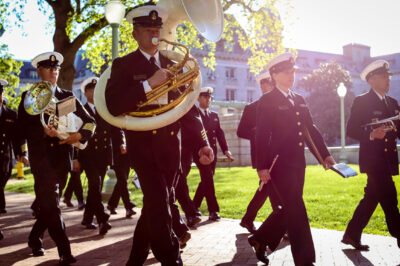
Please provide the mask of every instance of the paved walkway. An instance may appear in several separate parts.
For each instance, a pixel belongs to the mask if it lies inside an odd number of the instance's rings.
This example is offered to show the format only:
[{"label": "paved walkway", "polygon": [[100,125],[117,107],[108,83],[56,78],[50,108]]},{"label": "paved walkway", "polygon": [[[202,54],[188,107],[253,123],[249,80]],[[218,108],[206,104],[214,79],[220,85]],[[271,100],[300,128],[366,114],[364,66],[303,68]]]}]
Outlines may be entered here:
[{"label": "paved walkway", "polygon": [[[133,216],[133,219],[125,219],[125,211],[122,207],[118,209],[118,215],[112,215],[111,222],[113,227],[105,237],[98,235],[98,230],[86,230],[80,224],[82,213],[74,208],[66,208],[64,204],[62,207],[63,215],[67,225],[67,233],[71,242],[72,251],[79,261],[75,265],[87,266],[92,265],[125,265],[127,259],[130,252],[133,230],[137,221],[138,215]],[[205,216],[198,228],[192,231],[192,238],[182,253],[182,257],[185,265],[254,265],[261,264],[257,260],[247,241],[248,234],[246,230],[240,227],[238,220],[228,219],[222,219],[217,222],[209,222]],[[6,237],[0,241],[0,265],[58,265],[58,257],[54,242],[49,237],[47,232],[44,240],[45,256],[41,257],[32,257],[31,252],[27,245],[27,238],[34,221],[29,207],[34,197],[32,195],[15,193],[6,193],[8,214],[0,215],[0,226]],[[330,230],[312,229],[312,232],[317,254],[316,265],[400,265],[400,251],[394,238],[374,235],[363,235],[363,242],[371,247],[370,252],[360,252],[340,243],[343,232]],[[289,242],[282,242],[278,250],[270,256],[270,265],[293,265]],[[145,265],[160,265],[151,254]]]}]

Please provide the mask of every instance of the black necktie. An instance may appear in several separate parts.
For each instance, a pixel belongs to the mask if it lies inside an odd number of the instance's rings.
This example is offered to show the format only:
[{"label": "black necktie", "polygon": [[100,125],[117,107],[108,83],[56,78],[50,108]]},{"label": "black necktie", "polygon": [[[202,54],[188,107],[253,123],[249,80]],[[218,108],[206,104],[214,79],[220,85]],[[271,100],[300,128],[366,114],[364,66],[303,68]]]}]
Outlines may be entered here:
[{"label": "black necktie", "polygon": [[159,68],[156,63],[156,60],[154,56],[151,56],[149,61],[150,61],[151,64],[154,71],[157,71]]},{"label": "black necktie", "polygon": [[385,97],[383,97],[382,100],[384,106],[387,113],[389,113],[389,110],[387,102]]}]

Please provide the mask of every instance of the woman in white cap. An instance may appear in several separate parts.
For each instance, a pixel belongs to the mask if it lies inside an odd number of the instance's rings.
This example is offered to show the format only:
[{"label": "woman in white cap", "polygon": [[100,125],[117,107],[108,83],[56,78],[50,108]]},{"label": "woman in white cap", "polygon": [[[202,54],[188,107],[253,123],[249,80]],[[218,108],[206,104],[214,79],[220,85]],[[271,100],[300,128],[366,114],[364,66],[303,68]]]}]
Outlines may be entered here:
[{"label": "woman in white cap", "polygon": [[[295,265],[312,265],[315,261],[315,251],[305,206],[302,195],[305,177],[305,168],[304,141],[310,147],[309,141],[305,134],[309,135],[315,143],[316,148],[324,161],[324,165],[327,169],[335,163],[328,150],[320,133],[314,125],[308,108],[303,98],[289,89],[294,85],[295,75],[295,56],[291,53],[283,53],[272,59],[267,66],[275,86],[272,91],[262,96],[257,107],[256,140],[256,166],[261,181],[269,187],[271,200],[279,202],[282,208],[276,208],[253,235],[249,237],[249,244],[255,248],[257,258],[266,263],[270,262],[265,254],[266,245],[274,252],[286,232],[289,234],[292,253]],[[271,172],[269,172],[274,162],[275,162]]]}]

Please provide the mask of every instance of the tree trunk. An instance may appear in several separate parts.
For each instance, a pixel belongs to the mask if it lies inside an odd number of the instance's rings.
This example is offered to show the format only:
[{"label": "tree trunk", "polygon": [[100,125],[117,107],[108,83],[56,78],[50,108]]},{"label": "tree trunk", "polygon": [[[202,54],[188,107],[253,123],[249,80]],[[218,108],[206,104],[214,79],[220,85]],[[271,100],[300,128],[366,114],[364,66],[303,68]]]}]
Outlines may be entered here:
[{"label": "tree trunk", "polygon": [[74,78],[75,78],[76,72],[74,65],[75,58],[77,52],[67,48],[68,47],[62,47],[65,48],[61,51],[58,51],[63,54],[64,58],[64,61],[61,67],[60,75],[57,82],[59,87],[63,89],[70,90],[72,90]]}]

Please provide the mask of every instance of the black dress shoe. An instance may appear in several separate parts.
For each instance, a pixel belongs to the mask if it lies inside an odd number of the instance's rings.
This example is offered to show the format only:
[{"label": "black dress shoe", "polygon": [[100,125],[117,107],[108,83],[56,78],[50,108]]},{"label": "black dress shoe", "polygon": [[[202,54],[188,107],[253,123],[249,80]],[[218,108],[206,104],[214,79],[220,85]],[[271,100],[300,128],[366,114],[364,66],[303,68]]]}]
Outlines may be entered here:
[{"label": "black dress shoe", "polygon": [[32,253],[34,257],[44,256],[45,252],[44,248],[32,248]]},{"label": "black dress shoe", "polygon": [[210,220],[215,221],[221,218],[218,214],[217,212],[210,212],[209,219]]},{"label": "black dress shoe", "polygon": [[250,236],[248,239],[249,244],[252,246],[255,251],[257,259],[267,265],[269,264],[269,260],[267,255],[266,252],[266,246],[258,242],[254,237],[255,236]]},{"label": "black dress shoe", "polygon": [[250,233],[254,234],[256,231],[256,229],[253,222],[250,223],[244,220],[241,220],[240,225],[242,227],[246,228]]},{"label": "black dress shoe", "polygon": [[345,234],[341,242],[345,244],[352,245],[356,250],[367,251],[369,250],[369,246],[367,245],[362,245],[360,241],[358,241],[358,242],[352,239],[347,235]]},{"label": "black dress shoe", "polygon": [[99,223],[99,234],[102,235],[103,235],[107,234],[108,230],[112,228],[111,224],[108,222],[101,222],[103,223]]},{"label": "black dress shoe", "polygon": [[202,214],[199,210],[196,210],[195,215],[195,216],[199,217],[203,215]]},{"label": "black dress shoe", "polygon": [[78,205],[78,210],[83,210],[85,207],[85,202],[79,202]]},{"label": "black dress shoe", "polygon": [[132,216],[136,214],[136,212],[134,210],[130,209],[126,209],[126,218],[130,218]]},{"label": "black dress shoe", "polygon": [[6,209],[0,209],[0,214],[2,214],[7,213]]},{"label": "black dress shoe", "polygon": [[179,242],[180,248],[182,248],[186,247],[187,243],[191,237],[191,234],[189,232],[185,232],[185,234],[179,238]]},{"label": "black dress shoe", "polygon": [[88,222],[82,221],[81,224],[87,228],[85,229],[96,229],[97,227],[97,225],[96,224],[92,222]]},{"label": "black dress shoe", "polygon": [[134,202],[130,201],[129,204],[130,208],[135,208],[137,206]]},{"label": "black dress shoe", "polygon": [[59,262],[60,265],[69,265],[75,263],[77,261],[75,257],[71,255],[66,255],[68,256],[61,256]]},{"label": "black dress shoe", "polygon": [[4,236],[2,231],[0,229],[0,240],[4,239]]},{"label": "black dress shoe", "polygon": [[199,217],[195,216],[188,216],[187,219],[187,226],[189,227],[193,227],[200,222],[201,222],[201,219]]},{"label": "black dress shoe", "polygon": [[117,214],[116,208],[114,208],[108,205],[107,208],[110,212],[110,214],[114,215]]},{"label": "black dress shoe", "polygon": [[73,207],[75,206],[71,203],[70,199],[65,199],[64,197],[63,201],[66,205],[68,207]]}]

